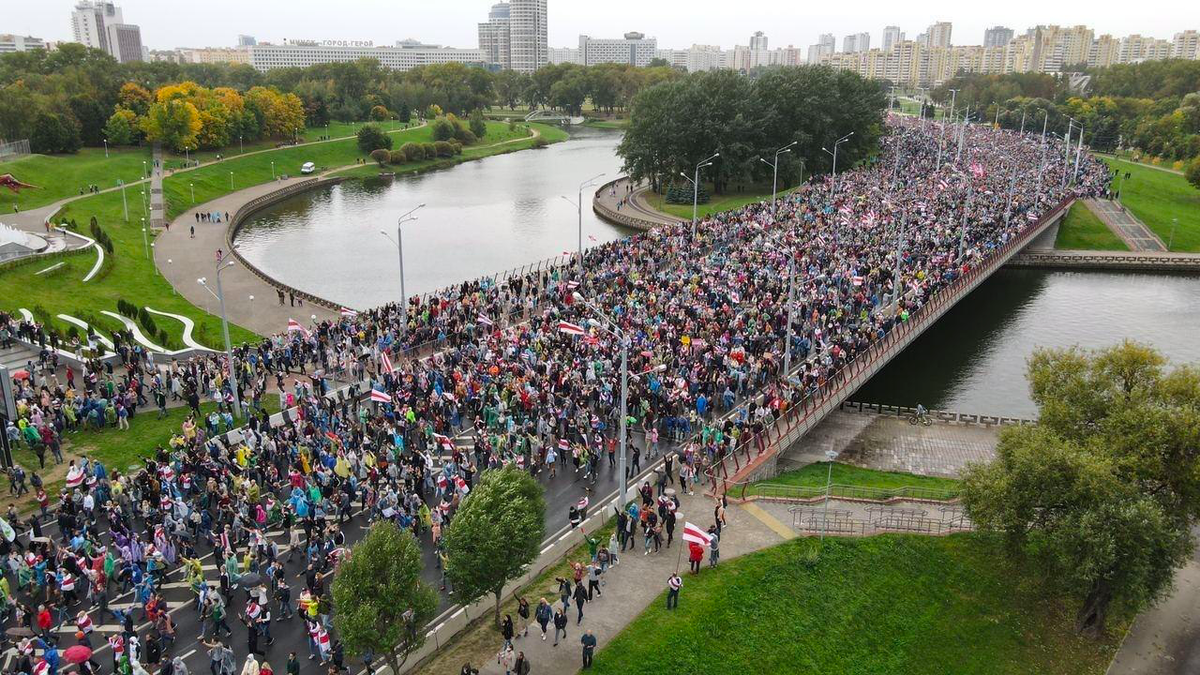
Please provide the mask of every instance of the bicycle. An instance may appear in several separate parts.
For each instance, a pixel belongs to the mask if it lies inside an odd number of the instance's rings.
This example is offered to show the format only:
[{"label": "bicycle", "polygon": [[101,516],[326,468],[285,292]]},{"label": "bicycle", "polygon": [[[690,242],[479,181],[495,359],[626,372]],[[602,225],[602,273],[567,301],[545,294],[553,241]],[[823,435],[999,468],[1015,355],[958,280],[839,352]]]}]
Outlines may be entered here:
[{"label": "bicycle", "polygon": [[910,425],[915,425],[920,424],[927,427],[932,425],[933,421],[932,419],[926,411],[922,411],[908,416],[907,419]]}]

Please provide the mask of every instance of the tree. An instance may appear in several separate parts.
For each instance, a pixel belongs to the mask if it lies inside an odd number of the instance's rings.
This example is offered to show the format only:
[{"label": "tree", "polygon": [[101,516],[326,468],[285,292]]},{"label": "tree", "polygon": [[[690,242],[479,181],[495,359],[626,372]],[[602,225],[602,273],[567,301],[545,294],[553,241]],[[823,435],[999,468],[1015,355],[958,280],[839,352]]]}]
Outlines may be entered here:
[{"label": "tree", "polygon": [[414,142],[408,142],[403,144],[400,150],[408,161],[420,161],[425,158],[423,148],[418,144]]},{"label": "tree", "polygon": [[109,145],[117,146],[122,145],[130,145],[136,142],[138,132],[135,115],[132,111],[125,109],[118,109],[108,120],[104,128],[104,135]]},{"label": "tree", "polygon": [[357,143],[360,150],[368,154],[377,149],[390,149],[393,143],[392,138],[385,133],[377,124],[366,124],[357,131]]},{"label": "tree", "polygon": [[1189,183],[1190,183],[1197,188],[1200,189],[1200,156],[1196,156],[1190,163],[1186,171],[1186,177]]},{"label": "tree", "polygon": [[1011,556],[1033,558],[1047,578],[1080,599],[1075,628],[1091,636],[1103,633],[1112,604],[1120,603],[1135,613],[1158,599],[1170,586],[1174,571],[1186,562],[1194,548],[1191,530],[1200,512],[1200,370],[1187,365],[1165,373],[1165,359],[1151,348],[1127,342],[1090,354],[1077,349],[1036,351],[1028,363],[1028,380],[1040,413],[1037,425],[1008,428],[1002,434],[994,462],[969,468],[964,477],[963,499],[969,516],[982,529],[1002,533]]},{"label": "tree", "polygon": [[487,129],[486,124],[481,111],[477,109],[471,113],[469,120],[469,128],[476,139],[481,139],[485,137]]},{"label": "tree", "polygon": [[461,602],[471,602],[490,592],[495,597],[495,622],[500,623],[500,602],[505,583],[520,576],[539,553],[544,534],[544,518],[545,502],[540,485],[525,472],[511,464],[503,468],[483,472],[479,482],[463,501],[445,533],[447,564],[446,571]]},{"label": "tree", "polygon": [[44,154],[59,153],[72,153],[78,151],[81,145],[78,123],[71,117],[54,113],[43,112],[36,116],[30,140],[30,147],[32,152]]},{"label": "tree", "polygon": [[422,560],[420,547],[409,532],[402,531],[389,521],[379,521],[373,525],[364,538],[354,546],[349,557],[339,564],[332,586],[334,609],[334,624],[348,651],[356,655],[370,652],[383,655],[392,672],[397,672],[409,655],[424,644],[425,636],[424,626],[433,618],[438,602],[436,591],[421,580]]},{"label": "tree", "polygon": [[142,122],[142,128],[148,141],[158,142],[176,151],[183,151],[185,147],[197,148],[197,136],[202,126],[198,110],[192,103],[181,98],[175,98],[153,104]]},{"label": "tree", "polygon": [[390,156],[389,150],[383,148],[379,148],[371,151],[370,156],[381,167],[388,163]]},{"label": "tree", "polygon": [[371,120],[379,122],[379,121],[383,121],[389,118],[389,112],[383,105],[377,105],[372,107],[369,115]]}]

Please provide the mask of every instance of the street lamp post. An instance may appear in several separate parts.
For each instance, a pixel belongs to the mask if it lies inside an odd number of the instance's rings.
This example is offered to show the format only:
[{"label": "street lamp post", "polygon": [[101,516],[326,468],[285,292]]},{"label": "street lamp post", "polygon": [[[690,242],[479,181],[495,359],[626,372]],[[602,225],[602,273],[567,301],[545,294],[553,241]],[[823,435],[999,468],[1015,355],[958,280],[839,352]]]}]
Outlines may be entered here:
[{"label": "street lamp post", "polygon": [[828,507],[830,499],[832,466],[838,455],[837,451],[827,450],[826,455],[828,462],[827,481],[823,511],[823,516],[822,531],[820,540],[823,545],[823,540],[828,529]]},{"label": "street lamp post", "polygon": [[275,162],[271,160],[271,166],[272,178],[274,181],[276,177],[275,172],[274,166]]},{"label": "street lamp post", "polygon": [[191,192],[191,200],[193,205],[195,205],[194,185],[195,184],[190,182],[189,185]]},{"label": "street lamp post", "polygon": [[[412,214],[426,205],[422,203],[402,215],[398,219],[396,229],[397,238],[395,242],[398,252],[399,269],[401,292],[402,297],[400,302],[402,326],[402,334],[406,333],[407,325],[407,297],[405,288],[404,269],[404,260],[402,244],[402,225],[406,222],[417,220],[417,217]],[[381,234],[390,240],[390,235],[384,230],[380,230]]]},{"label": "street lamp post", "polygon": [[720,156],[720,152],[715,152],[714,154],[698,163],[695,168],[694,177],[692,180],[694,191],[692,226],[692,235],[693,241],[696,237],[697,223],[699,171],[701,168],[712,165],[712,160]]},{"label": "street lamp post", "polygon": [[[946,122],[946,116],[943,115],[941,127],[941,132],[939,140],[937,164],[937,168],[940,169],[945,142]],[[950,118],[953,122],[956,99],[956,95],[959,89],[950,89],[952,96],[952,101],[950,113]]]},{"label": "street lamp post", "polygon": [[[578,247],[579,269],[581,278],[584,270],[583,260],[582,229],[582,190],[586,187],[594,186],[596,180],[606,175],[603,172],[579,184],[577,201],[572,204],[577,207],[578,223]],[[561,196],[565,201],[572,202],[568,197]]]},{"label": "street lamp post", "polygon": [[125,183],[122,179],[118,179],[117,183],[121,188],[124,215],[124,219],[127,223],[129,221],[127,201],[125,191]]},{"label": "street lamp post", "polygon": [[144,250],[147,260],[149,257],[149,247],[147,229],[145,225],[145,219],[143,216],[141,219],[141,230],[143,235],[144,245]]},{"label": "street lamp post", "polygon": [[190,147],[186,145],[185,146],[185,164],[191,165],[190,164]]},{"label": "street lamp post", "polygon": [[105,157],[109,159],[109,153],[107,143],[107,138],[103,139],[105,153]]},{"label": "street lamp post", "polygon": [[1171,231],[1169,239],[1167,246],[1167,251],[1170,252],[1173,247],[1173,241],[1175,234],[1178,222],[1178,217],[1173,218]]},{"label": "street lamp post", "polygon": [[832,172],[832,176],[834,184],[833,191],[836,195],[837,189],[837,155],[840,144],[847,142],[850,137],[854,135],[853,131],[839,139],[833,143],[834,147],[833,152],[822,146],[822,150],[831,155],[833,159]]},{"label": "street lamp post", "polygon": [[[225,349],[227,360],[227,374],[233,395],[233,405],[235,418],[241,418],[242,414],[234,366],[231,343],[220,276],[221,272],[235,265],[233,260],[217,263],[216,275],[217,292],[214,294],[219,303]],[[212,294],[212,290],[207,287],[206,279],[202,277],[197,282]]]},{"label": "street lamp post", "polygon": [[774,154],[774,162],[768,162],[760,156],[759,160],[773,168],[773,183],[771,207],[772,221],[774,224],[776,213],[776,199],[779,155],[791,152],[791,148],[799,142],[795,140],[790,143],[776,150]]},{"label": "street lamp post", "polygon": [[234,188],[233,170],[229,172],[230,180],[230,186],[231,192]]},{"label": "street lamp post", "polygon": [[243,138],[240,134],[239,137],[239,154],[244,154]]}]

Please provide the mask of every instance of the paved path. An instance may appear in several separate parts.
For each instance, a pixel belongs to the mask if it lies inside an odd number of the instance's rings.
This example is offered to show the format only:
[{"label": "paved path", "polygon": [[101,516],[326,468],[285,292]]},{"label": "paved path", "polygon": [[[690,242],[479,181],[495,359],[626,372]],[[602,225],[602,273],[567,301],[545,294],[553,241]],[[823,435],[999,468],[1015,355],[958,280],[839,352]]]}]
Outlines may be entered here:
[{"label": "paved path", "polygon": [[[214,315],[220,315],[219,303],[196,280],[202,277],[207,278],[209,287],[215,289],[216,254],[219,248],[227,257],[226,230],[228,226],[225,215],[231,215],[247,201],[310,178],[305,176],[277,180],[237,191],[189,209],[173,221],[174,226],[160,233],[155,242],[155,264],[166,279],[188,301]],[[270,335],[285,329],[290,317],[307,325],[314,314],[320,319],[331,318],[335,313],[320,306],[302,303],[293,307],[287,300],[280,306],[276,289],[239,263],[220,273],[228,320],[261,335]],[[221,222],[198,222],[195,215],[200,212],[221,213]]]},{"label": "paved path", "polygon": [[161,146],[156,144],[153,149],[152,175],[150,186],[150,226],[157,231],[165,227],[165,206],[163,188],[163,173],[164,159]]},{"label": "paved path", "polygon": [[1091,211],[1128,245],[1131,251],[1144,252],[1166,252],[1167,248],[1163,241],[1141,222],[1115,201],[1111,200],[1088,199],[1083,201]]},{"label": "paved path", "polygon": [[[673,224],[679,222],[678,218],[655,210],[648,205],[645,200],[645,194],[648,189],[646,185],[637,185],[631,194],[629,190],[630,179],[622,178],[612,184],[613,190],[604,189],[593,199],[598,203],[621,214],[658,224]],[[622,199],[628,200],[622,205],[617,206]]]},{"label": "paved path", "polygon": [[[680,561],[679,553],[683,544],[677,537],[671,548],[664,548],[658,553],[643,554],[641,537],[637,536],[637,548],[621,555],[620,562],[607,573],[601,595],[585,605],[582,623],[576,624],[576,609],[572,599],[566,642],[555,647],[550,634],[544,642],[540,637],[540,630],[534,621],[528,637],[514,639],[514,650],[524,652],[531,662],[531,673],[564,674],[579,672],[581,665],[580,639],[585,630],[591,630],[598,640],[597,662],[604,659],[604,649],[616,635],[653,602],[663,602],[668,576],[678,568],[685,581],[680,596],[679,611],[689,611],[688,584],[691,578],[686,561]],[[787,538],[740,506],[730,506],[727,512],[728,525],[724,530],[720,546],[722,561],[778,544]],[[713,523],[713,501],[697,492],[697,496],[681,495],[681,511],[684,515],[676,527],[676,537],[680,534],[685,520],[706,528]],[[504,670],[493,658],[483,664],[475,664],[484,675],[504,675]],[[556,589],[547,587],[541,596],[531,593],[527,596],[533,606],[542,597],[558,605]]]}]

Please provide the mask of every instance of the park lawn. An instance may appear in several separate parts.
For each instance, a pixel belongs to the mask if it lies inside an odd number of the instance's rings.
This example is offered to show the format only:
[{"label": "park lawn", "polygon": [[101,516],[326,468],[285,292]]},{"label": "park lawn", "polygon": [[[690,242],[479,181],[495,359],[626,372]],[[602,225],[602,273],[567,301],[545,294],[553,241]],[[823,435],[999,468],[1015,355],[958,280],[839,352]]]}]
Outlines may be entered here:
[{"label": "park lawn", "polygon": [[623,118],[603,119],[589,118],[584,124],[589,127],[609,129],[619,129],[623,130],[628,128],[630,124],[630,118],[627,117]]},{"label": "park lawn", "polygon": [[816,462],[793,471],[784,472],[773,478],[758,481],[749,485],[745,494],[750,495],[761,493],[755,488],[762,485],[780,485],[819,488],[825,488],[828,479],[835,485],[843,485],[876,488],[884,490],[895,490],[906,487],[916,487],[957,492],[961,483],[954,479],[899,472],[890,472],[863,468],[839,462],[833,462],[831,476],[828,462]]},{"label": "park lawn", "polygon": [[[35,312],[41,306],[51,315],[66,313],[87,320],[89,315],[99,317],[100,331],[106,335],[110,320],[100,315],[100,310],[117,311],[117,300],[122,298],[139,305],[187,316],[196,321],[195,337],[202,344],[215,348],[223,346],[219,317],[197,308],[177,294],[146,255],[139,212],[131,204],[130,223],[124,222],[120,192],[112,192],[93,196],[69,203],[54,220],[59,223],[74,219],[80,232],[88,235],[88,222],[93,215],[113,241],[115,253],[106,256],[105,269],[85,285],[80,282],[95,263],[95,254],[90,251],[61,258],[66,264],[47,278],[37,276],[36,272],[57,261],[29,264],[0,272],[0,308],[11,311],[23,307]],[[170,337],[166,348],[182,348],[183,324],[170,318],[153,316],[156,326],[164,328]],[[257,336],[250,331],[231,324],[231,338],[235,343],[257,340]],[[55,320],[54,326],[65,331],[69,325]],[[152,243],[155,233],[147,232]]]},{"label": "park lawn", "polygon": [[[498,647],[503,641],[501,633],[493,620],[492,605],[484,604],[488,611],[476,619],[439,649],[431,659],[415,671],[415,675],[458,675],[464,662],[478,666],[496,658]],[[501,616],[508,614],[513,618],[515,629],[520,633],[524,628],[517,613],[516,595],[524,596],[530,604],[530,630],[528,639],[540,639],[540,628],[532,616],[540,599],[544,598],[553,605],[558,599],[558,585],[553,579],[569,576],[573,563],[578,562],[586,564],[591,560],[586,543],[581,543],[567,552],[561,561],[549,567],[511,598],[501,603]],[[596,537],[602,545],[606,545],[615,528],[615,519],[609,519],[606,524],[589,535]],[[567,646],[579,644],[568,641]]]},{"label": "park lawn", "polygon": [[[1185,178],[1181,175],[1136,163],[1112,158],[1101,158],[1112,168],[1120,171],[1122,176],[1114,180],[1113,185],[1120,190],[1120,201],[1165,243],[1171,243],[1171,250],[1179,252],[1200,252],[1200,191],[1188,183]],[[1173,220],[1177,220],[1173,242],[1171,242]],[[1123,176],[1125,171],[1131,175],[1127,180]]]},{"label": "park lawn", "polygon": [[1097,217],[1085,203],[1076,200],[1060,224],[1055,242],[1056,249],[1128,251],[1128,246],[1108,226]]},{"label": "park lawn", "polygon": [[[151,157],[149,148],[110,148],[108,159],[103,148],[86,147],[74,154],[50,155],[35,154],[0,164],[0,174],[11,173],[20,181],[36,186],[36,189],[24,189],[15,194],[7,189],[0,189],[0,217],[13,212],[14,204],[22,210],[28,210],[81,194],[80,190],[94,183],[102,189],[115,187],[119,179],[127,183],[143,179],[143,161],[149,162]],[[137,191],[132,187],[129,197],[137,199]]]},{"label": "park lawn", "polygon": [[[710,193],[709,203],[697,205],[697,214],[700,219],[718,212],[739,209],[749,204],[771,200],[771,188],[769,184],[765,186],[747,186],[747,191],[722,194]],[[646,201],[651,208],[678,218],[690,220],[693,213],[692,204],[671,204],[666,202],[665,196],[650,192],[645,192]],[[777,195],[777,200],[796,188],[781,187]],[[707,188],[712,189],[710,184]]]},{"label": "park lawn", "polygon": [[827,539],[817,559],[805,555],[820,545],[811,538],[801,538],[721,564],[718,568],[685,578],[678,610],[666,611],[662,594],[607,645],[601,643],[592,672],[596,675],[720,674],[733,673],[804,673],[940,675],[1009,674],[1099,675],[1104,673],[1130,621],[1115,610],[1108,634],[1096,641],[1073,632],[1073,604],[1048,590],[1038,570],[1018,567],[1004,559],[1000,542],[976,532],[939,537],[903,535]]}]

